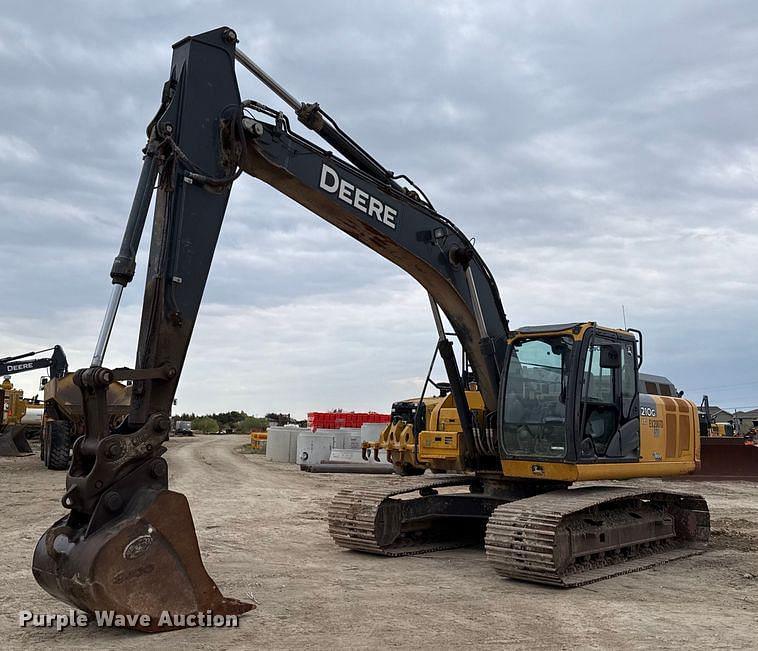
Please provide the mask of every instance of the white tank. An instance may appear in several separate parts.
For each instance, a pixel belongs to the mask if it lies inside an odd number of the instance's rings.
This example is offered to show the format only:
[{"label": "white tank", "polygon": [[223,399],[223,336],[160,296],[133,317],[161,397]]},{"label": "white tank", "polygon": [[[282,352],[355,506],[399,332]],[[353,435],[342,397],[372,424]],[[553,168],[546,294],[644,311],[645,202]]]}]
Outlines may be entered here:
[{"label": "white tank", "polygon": [[36,406],[31,406],[27,405],[26,412],[22,418],[21,421],[22,424],[28,424],[41,425],[44,408],[43,404],[38,407]]},{"label": "white tank", "polygon": [[298,440],[296,462],[302,467],[321,463],[329,460],[332,449],[344,447],[345,435],[339,430],[319,429],[314,432],[306,431],[299,433]]},{"label": "white tank", "polygon": [[299,435],[301,432],[307,430],[307,428],[303,428],[291,425],[289,425],[284,428],[290,430],[290,440],[289,459],[289,463],[293,463],[293,464],[297,462],[297,450]]},{"label": "white tank", "polygon": [[337,441],[339,448],[346,449],[360,449],[362,440],[361,435],[361,428],[340,428],[338,431],[342,437],[342,438]]},{"label": "white tank", "polygon": [[274,462],[285,463],[296,463],[297,453],[298,436],[300,432],[307,431],[303,428],[274,426],[268,428],[268,433],[266,449],[266,459]]}]

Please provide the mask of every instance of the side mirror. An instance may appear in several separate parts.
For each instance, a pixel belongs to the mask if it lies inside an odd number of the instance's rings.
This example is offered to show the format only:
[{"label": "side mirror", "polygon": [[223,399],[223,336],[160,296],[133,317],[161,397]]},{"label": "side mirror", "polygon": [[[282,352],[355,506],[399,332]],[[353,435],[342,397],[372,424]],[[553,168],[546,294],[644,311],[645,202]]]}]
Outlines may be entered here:
[{"label": "side mirror", "polygon": [[620,346],[613,344],[605,344],[600,346],[600,367],[603,368],[613,369],[621,367],[621,350]]}]

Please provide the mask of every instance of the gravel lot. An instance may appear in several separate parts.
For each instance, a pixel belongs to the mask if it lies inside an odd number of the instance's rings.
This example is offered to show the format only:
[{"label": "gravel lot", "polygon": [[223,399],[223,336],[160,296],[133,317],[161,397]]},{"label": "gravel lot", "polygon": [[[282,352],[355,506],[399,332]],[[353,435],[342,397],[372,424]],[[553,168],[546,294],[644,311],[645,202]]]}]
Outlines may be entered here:
[{"label": "gravel lot", "polygon": [[[714,534],[707,554],[568,591],[499,579],[488,566],[482,550],[466,549],[398,559],[382,559],[335,548],[327,532],[326,511],[331,496],[342,487],[404,481],[397,477],[311,474],[236,451],[247,439],[240,436],[197,437],[169,442],[170,485],[190,499],[206,567],[226,595],[245,599],[252,594],[259,604],[256,610],[242,618],[238,629],[193,629],[150,636],[129,631],[89,627],[64,629],[19,628],[18,612],[25,609],[41,613],[65,613],[69,609],[40,590],[30,573],[30,560],[37,537],[63,512],[60,501],[65,474],[45,470],[37,457],[0,458],[0,637],[5,648],[55,647],[86,648],[307,648],[343,649],[402,647],[442,649],[479,646],[530,648],[755,648],[758,643],[758,507],[756,485],[744,482],[718,483],[666,482],[666,488],[703,492],[710,504]],[[660,486],[659,482],[647,480],[638,484]]]}]

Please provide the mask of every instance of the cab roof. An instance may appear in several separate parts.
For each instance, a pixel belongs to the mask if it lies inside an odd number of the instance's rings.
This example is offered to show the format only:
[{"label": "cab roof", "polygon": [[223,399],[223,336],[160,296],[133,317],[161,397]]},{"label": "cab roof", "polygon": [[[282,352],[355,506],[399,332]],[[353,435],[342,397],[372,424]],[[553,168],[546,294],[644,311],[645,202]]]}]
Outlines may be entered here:
[{"label": "cab roof", "polygon": [[617,333],[628,337],[633,336],[629,331],[622,329],[599,325],[593,321],[587,321],[585,322],[574,322],[559,324],[552,324],[532,326],[523,326],[512,332],[510,336],[527,335],[538,335],[566,331],[572,331],[577,335],[583,328],[593,327],[603,331]]},{"label": "cab roof", "polygon": [[515,330],[513,334],[540,334],[566,330],[577,328],[578,329],[585,325],[589,324],[594,325],[594,322],[573,322],[573,323],[541,325],[535,326],[524,326]]}]

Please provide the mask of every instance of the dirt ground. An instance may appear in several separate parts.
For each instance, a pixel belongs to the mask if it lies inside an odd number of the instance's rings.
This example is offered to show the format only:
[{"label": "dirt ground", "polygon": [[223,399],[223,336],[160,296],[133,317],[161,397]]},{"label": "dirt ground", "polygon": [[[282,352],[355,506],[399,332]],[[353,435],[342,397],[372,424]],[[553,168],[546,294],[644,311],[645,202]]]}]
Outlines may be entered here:
[{"label": "dirt ground", "polygon": [[758,643],[758,486],[744,482],[720,483],[666,482],[668,488],[701,491],[710,503],[714,534],[707,554],[568,591],[500,579],[488,566],[482,550],[465,549],[397,559],[382,559],[335,548],[327,532],[326,511],[331,496],[342,487],[403,481],[397,477],[312,474],[236,452],[245,436],[199,437],[169,442],[170,485],[189,497],[206,566],[226,595],[244,599],[253,594],[259,608],[242,618],[238,629],[192,629],[150,636],[125,630],[100,629],[95,626],[65,629],[19,628],[17,615],[23,608],[39,613],[66,613],[69,609],[38,588],[29,568],[36,539],[64,511],[59,503],[65,474],[44,470],[38,458],[0,459],[0,633],[3,648],[57,647],[70,648],[307,648],[350,649],[396,647],[448,649],[457,647],[576,648],[755,648]]}]

